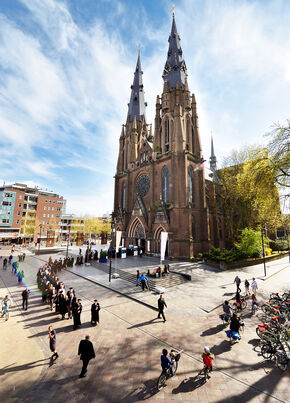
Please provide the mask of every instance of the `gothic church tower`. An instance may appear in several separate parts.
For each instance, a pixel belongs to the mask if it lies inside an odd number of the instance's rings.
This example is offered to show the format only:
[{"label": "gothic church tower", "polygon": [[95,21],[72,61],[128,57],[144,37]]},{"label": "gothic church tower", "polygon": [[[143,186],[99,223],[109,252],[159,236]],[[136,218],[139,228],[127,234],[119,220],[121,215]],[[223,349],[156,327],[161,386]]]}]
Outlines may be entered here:
[{"label": "gothic church tower", "polygon": [[197,110],[195,96],[190,93],[187,80],[187,71],[174,16],[173,16],[168,52],[163,74],[163,92],[161,96],[157,96],[154,135],[152,136],[151,127],[146,123],[144,93],[140,57],[139,53],[133,82],[126,124],[122,127],[115,183],[115,193],[113,221],[116,230],[122,230],[123,245],[140,245],[148,254],[160,254],[160,237],[162,230],[169,233],[167,255],[176,258],[188,258],[209,249],[210,244],[215,244],[214,217],[207,201],[206,184],[204,174],[202,153],[200,143]]}]

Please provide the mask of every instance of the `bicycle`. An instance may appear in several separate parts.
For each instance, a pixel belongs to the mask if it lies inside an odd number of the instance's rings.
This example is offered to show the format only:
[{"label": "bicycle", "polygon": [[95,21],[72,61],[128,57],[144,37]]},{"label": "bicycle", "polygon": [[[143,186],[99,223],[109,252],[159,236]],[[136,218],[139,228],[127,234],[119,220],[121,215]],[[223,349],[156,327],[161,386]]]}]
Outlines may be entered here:
[{"label": "bicycle", "polygon": [[242,297],[240,302],[237,302],[233,303],[234,308],[234,312],[237,313],[242,310],[244,310],[247,306],[247,302],[244,297]]},{"label": "bicycle", "polygon": [[[165,386],[166,380],[175,375],[177,371],[178,365],[178,363],[180,359],[180,357],[184,350],[177,351],[172,349],[169,354],[170,357],[173,362],[172,366],[162,371],[157,381],[157,389],[160,390]],[[172,373],[171,375],[171,371],[172,369]]]},{"label": "bicycle", "polygon": [[206,381],[210,379],[210,375],[208,374],[212,371],[210,371],[210,367],[209,367],[205,365],[204,365],[203,369],[200,371],[198,375],[203,375],[204,378],[204,382],[208,382]]}]

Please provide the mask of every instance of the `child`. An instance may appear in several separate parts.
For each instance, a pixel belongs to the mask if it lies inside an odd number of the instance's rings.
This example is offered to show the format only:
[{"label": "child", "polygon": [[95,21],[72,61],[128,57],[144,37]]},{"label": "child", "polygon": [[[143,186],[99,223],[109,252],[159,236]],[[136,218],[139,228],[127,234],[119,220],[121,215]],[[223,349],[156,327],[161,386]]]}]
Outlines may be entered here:
[{"label": "child", "polygon": [[173,369],[172,371],[172,366],[174,362],[169,359],[168,357],[168,353],[167,349],[163,349],[162,352],[161,359],[161,363],[162,371],[166,372],[167,369],[171,370],[170,371],[171,376],[174,376]]},{"label": "child", "polygon": [[254,313],[258,306],[258,302],[256,297],[255,294],[252,294],[252,312]]},{"label": "child", "polygon": [[205,346],[204,349],[204,351],[202,355],[204,366],[209,368],[209,372],[212,372],[212,365],[213,365],[212,361],[214,358],[214,356],[210,351],[209,347]]}]

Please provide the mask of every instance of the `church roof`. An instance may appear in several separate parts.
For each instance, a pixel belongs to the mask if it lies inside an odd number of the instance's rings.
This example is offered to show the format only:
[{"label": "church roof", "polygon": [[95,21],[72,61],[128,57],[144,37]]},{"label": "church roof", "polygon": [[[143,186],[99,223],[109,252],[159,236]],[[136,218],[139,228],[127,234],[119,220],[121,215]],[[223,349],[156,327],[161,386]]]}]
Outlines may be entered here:
[{"label": "church roof", "polygon": [[141,67],[140,54],[139,50],[138,57],[136,67],[134,75],[133,85],[131,87],[131,94],[130,101],[128,105],[128,120],[133,121],[135,115],[137,120],[141,121],[145,115],[145,110],[146,104],[144,98],[144,94],[142,76],[143,73]]},{"label": "church roof", "polygon": [[171,33],[168,40],[169,44],[169,47],[167,56],[167,60],[165,64],[163,75],[163,79],[167,81],[168,88],[176,88],[176,83],[178,82],[179,87],[184,87],[185,83],[185,79],[187,76],[187,71],[185,62],[183,58],[183,53],[180,44],[180,37],[179,37],[175,21],[174,13],[173,15]]}]

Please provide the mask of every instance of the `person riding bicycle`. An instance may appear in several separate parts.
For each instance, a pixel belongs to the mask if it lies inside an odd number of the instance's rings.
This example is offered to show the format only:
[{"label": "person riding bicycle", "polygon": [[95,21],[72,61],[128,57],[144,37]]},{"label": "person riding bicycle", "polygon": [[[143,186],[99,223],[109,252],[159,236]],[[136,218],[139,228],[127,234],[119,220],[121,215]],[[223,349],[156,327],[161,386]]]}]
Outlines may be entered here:
[{"label": "person riding bicycle", "polygon": [[163,349],[162,351],[161,360],[161,365],[163,372],[167,372],[166,371],[168,368],[170,371],[171,376],[174,376],[172,368],[174,361],[171,361],[168,357],[168,353],[167,349]]},{"label": "person riding bicycle", "polygon": [[232,308],[227,300],[223,303],[223,310],[224,314],[222,319],[226,321],[227,323],[231,317],[233,312]]},{"label": "person riding bicycle", "polygon": [[[211,353],[209,347],[205,346],[204,348],[204,352],[202,353],[202,357],[205,369],[209,368],[209,372],[212,372],[212,368],[213,364],[212,360],[214,359],[214,355]],[[209,374],[208,377],[210,377]]]},{"label": "person riding bicycle", "polygon": [[252,294],[252,311],[255,311],[256,310],[258,306],[258,302],[256,297],[255,294]]},{"label": "person riding bicycle", "polygon": [[238,311],[241,311],[242,309],[241,305],[242,305],[241,297],[239,291],[237,291],[236,294],[235,298],[236,300],[236,306]]}]

